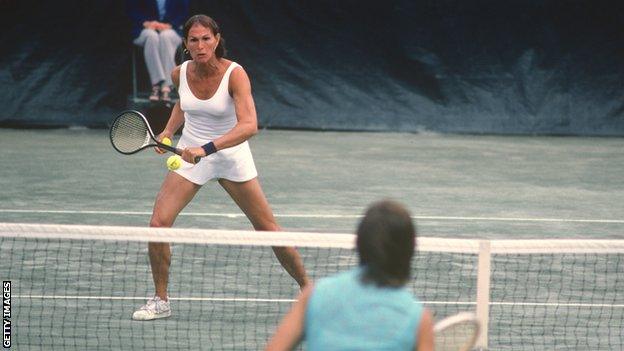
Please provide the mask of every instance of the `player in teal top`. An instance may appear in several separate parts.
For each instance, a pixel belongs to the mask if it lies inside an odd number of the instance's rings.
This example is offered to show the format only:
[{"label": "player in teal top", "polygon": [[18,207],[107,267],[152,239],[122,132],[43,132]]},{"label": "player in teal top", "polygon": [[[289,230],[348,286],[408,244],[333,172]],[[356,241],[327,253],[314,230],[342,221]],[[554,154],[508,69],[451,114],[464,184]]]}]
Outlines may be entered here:
[{"label": "player in teal top", "polygon": [[360,260],[359,267],[321,280],[313,287],[306,287],[299,296],[298,300],[284,318],[267,346],[266,350],[292,350],[304,339],[308,350],[433,350],[433,319],[431,313],[425,309],[420,301],[414,298],[405,285],[411,279],[411,263],[416,241],[416,231],[409,212],[400,204],[387,200],[376,203],[369,207],[357,230],[357,249]]}]

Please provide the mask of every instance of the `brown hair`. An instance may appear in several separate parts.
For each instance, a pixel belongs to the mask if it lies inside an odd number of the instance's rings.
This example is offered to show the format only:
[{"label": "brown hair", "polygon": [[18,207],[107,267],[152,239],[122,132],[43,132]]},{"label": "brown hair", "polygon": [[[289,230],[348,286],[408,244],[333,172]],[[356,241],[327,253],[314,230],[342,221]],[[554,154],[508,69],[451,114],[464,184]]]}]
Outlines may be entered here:
[{"label": "brown hair", "polygon": [[[221,34],[220,29],[216,21],[207,15],[199,14],[191,17],[187,20],[183,28],[183,33],[185,41],[188,39],[188,34],[191,27],[196,24],[199,24],[206,28],[208,28],[212,31],[214,35]],[[225,39],[221,36],[217,47],[215,51],[215,55],[219,58],[224,57],[227,53],[225,46]]]},{"label": "brown hair", "polygon": [[403,285],[411,278],[411,260],[415,250],[416,238],[416,230],[409,213],[405,207],[399,203],[389,200],[384,200],[371,205],[367,210],[357,229],[357,240],[356,244],[360,259],[360,265],[364,267],[363,282],[371,282],[379,286],[385,286],[398,287]]}]

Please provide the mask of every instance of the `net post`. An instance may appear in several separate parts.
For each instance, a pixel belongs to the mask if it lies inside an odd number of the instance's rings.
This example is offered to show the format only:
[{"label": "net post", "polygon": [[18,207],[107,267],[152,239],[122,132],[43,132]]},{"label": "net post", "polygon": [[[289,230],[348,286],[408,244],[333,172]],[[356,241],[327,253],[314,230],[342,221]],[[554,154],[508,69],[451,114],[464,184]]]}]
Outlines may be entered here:
[{"label": "net post", "polygon": [[488,346],[489,305],[490,301],[490,289],[491,267],[491,245],[489,240],[481,240],[479,243],[478,270],[477,275],[477,299],[476,314],[481,324],[481,330],[475,345],[476,349],[483,350],[487,350]]}]

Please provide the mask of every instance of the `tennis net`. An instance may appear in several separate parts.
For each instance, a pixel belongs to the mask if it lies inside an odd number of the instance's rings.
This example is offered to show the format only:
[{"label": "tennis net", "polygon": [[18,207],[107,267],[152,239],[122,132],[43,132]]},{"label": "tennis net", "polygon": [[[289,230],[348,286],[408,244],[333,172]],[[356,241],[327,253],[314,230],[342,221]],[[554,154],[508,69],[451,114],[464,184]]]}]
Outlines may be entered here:
[{"label": "tennis net", "polygon": [[[65,350],[128,349],[261,349],[298,293],[298,287],[274,258],[270,246],[298,246],[312,280],[358,265],[353,235],[311,233],[231,231],[214,230],[0,223],[1,279],[11,283],[11,343],[17,349],[61,349]],[[487,323],[479,345],[494,350],[506,349],[523,350],[570,349],[613,350],[624,348],[624,240],[572,240],[488,241],[434,238],[419,238],[417,255],[414,260],[414,277],[409,287],[434,313],[437,319],[462,311],[476,310]],[[147,241],[173,243],[169,291],[174,315],[167,319],[145,322],[131,321],[131,315],[153,291],[146,246]]]}]

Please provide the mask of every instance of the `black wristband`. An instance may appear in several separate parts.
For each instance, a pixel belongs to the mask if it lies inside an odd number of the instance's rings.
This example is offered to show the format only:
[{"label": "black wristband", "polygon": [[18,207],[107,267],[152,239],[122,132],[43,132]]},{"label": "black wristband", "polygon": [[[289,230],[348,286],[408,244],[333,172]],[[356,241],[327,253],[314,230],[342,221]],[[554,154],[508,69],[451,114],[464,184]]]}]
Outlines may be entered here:
[{"label": "black wristband", "polygon": [[206,155],[207,156],[216,152],[217,152],[217,150],[213,142],[210,142],[202,146],[203,150],[205,151]]}]

